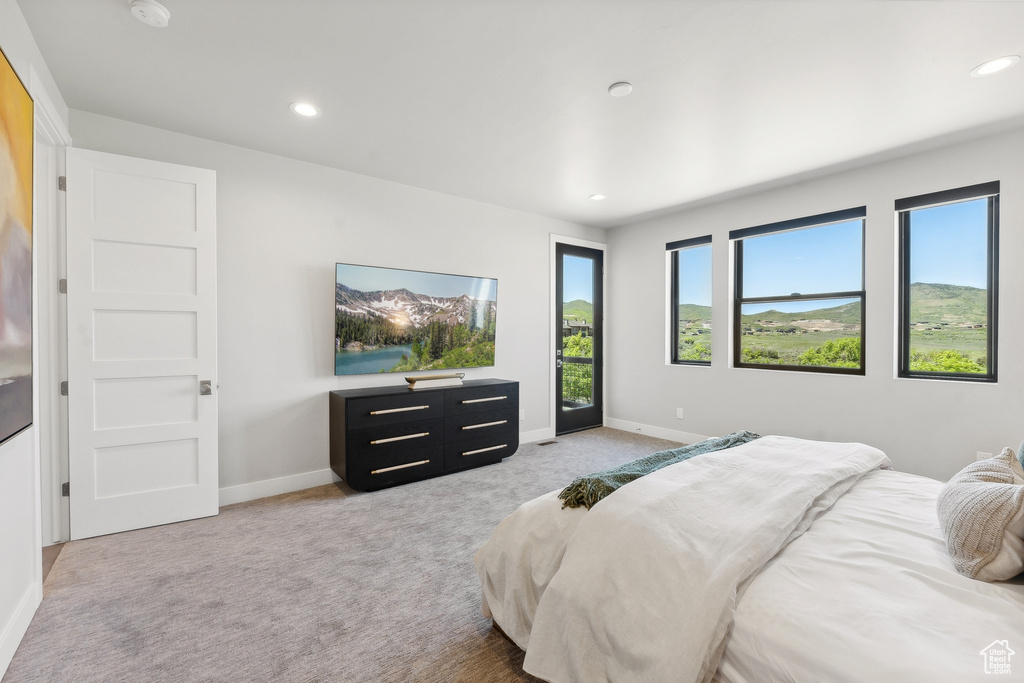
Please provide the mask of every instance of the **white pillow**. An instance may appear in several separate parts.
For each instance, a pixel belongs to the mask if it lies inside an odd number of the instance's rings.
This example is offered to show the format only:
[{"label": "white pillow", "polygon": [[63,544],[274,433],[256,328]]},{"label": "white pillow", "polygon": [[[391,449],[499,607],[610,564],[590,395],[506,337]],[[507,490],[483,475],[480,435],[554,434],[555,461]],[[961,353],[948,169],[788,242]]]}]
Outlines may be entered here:
[{"label": "white pillow", "polygon": [[1011,578],[1024,571],[1024,470],[1011,448],[1004,448],[1000,454],[992,458],[972,463],[951,478],[939,495],[937,503],[939,520],[945,534],[948,550],[959,574],[985,581],[997,581]]},{"label": "white pillow", "polygon": [[[1004,530],[1002,541],[1002,545],[996,558],[980,569],[975,578],[979,580],[991,582],[1012,578],[1024,571],[1024,504],[1019,511],[1011,518]],[[1024,486],[1024,471],[1017,457],[1012,457],[1009,462],[1015,485]]]}]

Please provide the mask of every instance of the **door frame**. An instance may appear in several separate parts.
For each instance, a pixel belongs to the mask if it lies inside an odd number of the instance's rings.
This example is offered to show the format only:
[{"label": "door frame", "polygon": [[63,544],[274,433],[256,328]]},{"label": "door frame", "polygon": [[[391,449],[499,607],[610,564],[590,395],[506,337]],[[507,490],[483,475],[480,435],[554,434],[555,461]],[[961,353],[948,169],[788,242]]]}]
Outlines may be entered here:
[{"label": "door frame", "polygon": [[[549,282],[549,302],[548,323],[550,327],[549,334],[549,351],[546,362],[549,374],[549,387],[548,396],[550,404],[549,417],[549,431],[552,438],[555,437],[557,412],[560,406],[555,399],[557,379],[553,361],[556,350],[560,348],[561,340],[561,327],[554,322],[556,308],[557,274],[557,258],[556,247],[558,243],[589,248],[603,252],[604,269],[601,282],[603,291],[601,312],[604,330],[609,326],[606,314],[607,306],[603,304],[607,298],[608,253],[606,244],[589,240],[550,233]],[[602,381],[601,396],[602,405],[604,406],[607,383]],[[602,352],[601,365],[602,376],[604,373],[604,361],[607,354]],[[602,415],[602,422],[607,418]]]},{"label": "door frame", "polygon": [[40,540],[43,547],[70,540],[70,501],[61,495],[61,484],[67,480],[68,456],[66,400],[60,395],[60,382],[66,378],[66,303],[59,289],[59,281],[66,277],[64,192],[58,190],[58,177],[64,175],[64,149],[73,143],[69,132],[33,67],[30,72],[34,100],[34,123],[36,152],[42,145],[46,156],[35,158],[39,178],[46,178],[44,185],[34,185],[33,256],[34,300],[33,326],[35,377],[37,451],[39,471]]}]

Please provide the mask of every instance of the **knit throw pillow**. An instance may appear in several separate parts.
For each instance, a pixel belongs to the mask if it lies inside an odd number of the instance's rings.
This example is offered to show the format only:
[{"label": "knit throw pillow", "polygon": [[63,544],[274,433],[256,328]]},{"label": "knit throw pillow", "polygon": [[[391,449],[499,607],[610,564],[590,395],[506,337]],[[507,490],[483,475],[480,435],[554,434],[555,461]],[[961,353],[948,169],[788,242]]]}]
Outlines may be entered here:
[{"label": "knit throw pillow", "polygon": [[938,518],[946,539],[947,548],[956,569],[962,575],[985,581],[1005,580],[1019,574],[1024,567],[1024,471],[1014,452],[1007,447],[1000,454],[992,458],[972,463],[951,478],[940,492],[937,501]]}]

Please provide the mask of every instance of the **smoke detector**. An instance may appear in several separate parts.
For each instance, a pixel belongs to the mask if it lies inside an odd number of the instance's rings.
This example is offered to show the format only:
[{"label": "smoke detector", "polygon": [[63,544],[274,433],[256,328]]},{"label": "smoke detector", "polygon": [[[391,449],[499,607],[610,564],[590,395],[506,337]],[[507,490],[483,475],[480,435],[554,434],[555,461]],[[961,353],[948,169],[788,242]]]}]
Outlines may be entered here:
[{"label": "smoke detector", "polygon": [[169,24],[170,13],[168,9],[155,0],[129,0],[131,12],[136,19],[150,26],[161,28],[165,27]]}]

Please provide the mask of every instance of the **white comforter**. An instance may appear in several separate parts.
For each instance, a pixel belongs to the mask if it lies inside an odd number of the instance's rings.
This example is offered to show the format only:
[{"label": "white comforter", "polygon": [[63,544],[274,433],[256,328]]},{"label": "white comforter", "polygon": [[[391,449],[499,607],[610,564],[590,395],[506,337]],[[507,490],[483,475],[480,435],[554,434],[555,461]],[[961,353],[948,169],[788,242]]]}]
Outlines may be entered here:
[{"label": "white comforter", "polygon": [[[839,444],[766,436],[755,442],[681,462],[631,483],[553,533],[557,538],[575,523],[560,563],[548,556],[543,570],[555,569],[543,593],[535,596],[536,612],[526,637],[525,671],[551,681],[701,681],[714,674],[741,585],[867,472],[890,465],[884,453],[861,444]],[[507,610],[508,598],[486,588],[510,584],[507,580],[494,581],[478,555],[486,602],[499,625],[507,627],[498,614],[525,614],[524,603]],[[535,581],[516,579],[520,588]]]},{"label": "white comforter", "polygon": [[562,508],[563,501],[558,498],[559,489],[525,503],[499,525],[474,557],[481,584],[483,614],[498,624],[504,633],[523,650],[527,650],[534,617],[541,597],[560,566],[568,541],[588,511],[584,508]]},{"label": "white comforter", "polygon": [[764,681],[827,681],[831,683],[973,681],[992,681],[983,650],[996,641],[1005,641],[1016,654],[1009,658],[1010,675],[1001,676],[1002,681],[1024,679],[1024,579],[989,584],[958,575],[948,555],[934,506],[942,483],[912,474],[889,471],[867,474],[825,514],[765,566],[747,586],[738,605],[717,676],[722,683],[760,683]]},{"label": "white comforter", "polygon": [[[903,473],[875,470],[863,476],[802,534],[798,533],[832,494],[827,494],[800,519],[784,548],[727,598],[724,613],[736,606],[716,676],[721,683],[911,681],[917,682],[991,680],[986,668],[989,645],[1010,647],[1010,680],[1024,671],[1024,596],[1024,578],[992,585],[957,575],[947,553],[934,509],[940,482]],[[664,552],[661,539],[650,539],[645,522],[629,519],[629,507],[647,503],[635,481],[593,509],[561,510],[556,491],[528,503],[503,522],[476,556],[486,611],[523,648],[556,661],[564,657],[572,663],[535,671],[552,680],[683,680],[692,667],[654,669],[645,664],[646,658],[677,661],[681,648],[698,660],[707,677],[716,652],[685,644],[691,637],[685,603],[672,602],[689,596],[676,585],[703,587],[704,583],[672,552]],[[719,503],[738,490],[737,469],[719,464],[721,479],[704,482],[694,493],[710,500],[706,509],[693,511],[695,521],[709,525],[713,535],[741,534],[745,530],[718,526]],[[562,582],[562,561],[578,555],[584,564],[576,598],[563,596],[544,627],[530,632],[547,587],[557,575]],[[683,483],[691,478],[675,471],[649,492],[660,501],[642,515],[663,511],[671,539],[689,549],[694,543],[678,535],[690,522],[664,493],[669,481]],[[576,548],[575,531],[600,510],[608,511],[587,534],[605,548],[590,552]],[[832,459],[832,445],[804,442],[815,459]],[[640,611],[648,611],[656,632],[652,643],[643,642],[648,624],[635,624]],[[612,507],[627,516],[626,532],[613,531]],[[716,552],[739,548],[736,539],[721,538]],[[585,648],[602,662],[579,662],[579,648]],[[636,601],[634,583],[658,580],[640,590],[644,601]],[[677,571],[651,569],[666,558]],[[568,575],[563,590],[571,594],[576,580]],[[590,610],[573,603],[590,600],[595,604]],[[637,539],[622,539],[631,529],[638,533]],[[611,572],[596,565],[611,562]]]}]

